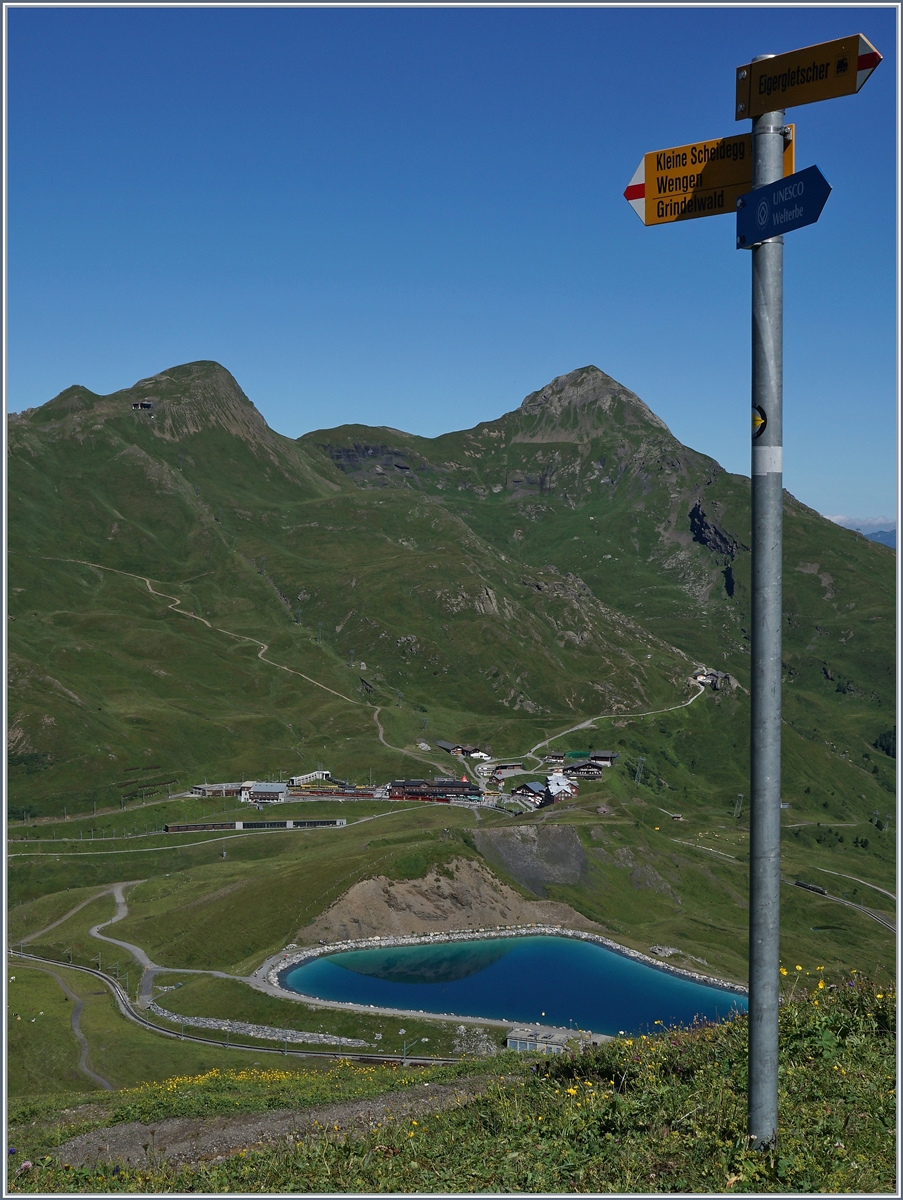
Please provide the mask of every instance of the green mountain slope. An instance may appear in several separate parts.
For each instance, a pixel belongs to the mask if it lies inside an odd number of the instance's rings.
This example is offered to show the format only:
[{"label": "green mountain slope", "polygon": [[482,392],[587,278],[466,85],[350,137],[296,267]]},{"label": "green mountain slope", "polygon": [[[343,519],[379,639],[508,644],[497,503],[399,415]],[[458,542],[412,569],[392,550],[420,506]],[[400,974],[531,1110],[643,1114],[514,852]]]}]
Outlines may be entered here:
[{"label": "green mountain slope", "polygon": [[[591,366],[557,379],[500,420],[428,441],[389,430],[349,427],[307,434],[300,443],[329,459],[363,494],[415,494],[440,503],[492,547],[498,559],[534,569],[550,563],[564,576],[578,575],[598,601],[628,615],[684,652],[690,660],[727,671],[748,687],[750,554],[749,479],[726,473],[716,462],[680,444],[638,397]],[[836,816],[845,809],[848,792],[886,805],[893,778],[886,757],[874,751],[874,740],[894,722],[894,567],[891,553],[838,527],[785,494],[784,642],[787,791],[794,796],[818,785]],[[729,741],[715,740],[706,773],[719,773],[728,793],[746,777],[746,704],[742,704]],[[868,774],[884,786],[878,797],[863,785]]]},{"label": "green mountain slope", "polygon": [[[577,575],[544,563],[525,574],[522,562],[499,556],[487,538],[443,504],[394,491],[367,501],[335,469],[302,446],[271,432],[223,368],[203,363],[175,369],[108,398],[73,389],[11,423],[11,618],[14,752],[44,755],[84,787],[88,775],[97,787],[148,757],[171,770],[240,771],[282,767],[301,739],[317,741],[306,720],[322,726],[320,701],[343,712],[357,735],[375,728],[360,695],[362,671],[346,668],[352,657],[368,664],[369,698],[413,712],[438,712],[450,736],[487,737],[479,718],[490,717],[493,737],[511,716],[552,717],[660,706],[679,693],[691,664],[662,637],[598,599]],[[315,687],[302,687],[256,659],[257,645],[241,637],[268,642],[271,658],[318,681],[347,701]],[[48,791],[48,778],[30,788],[26,769],[24,794]],[[283,759],[261,763],[261,752],[279,749]],[[536,723],[527,730],[532,741],[547,730]]]},{"label": "green mountain slope", "polygon": [[[582,788],[581,823],[601,798],[617,810],[624,843],[608,848],[580,826],[591,857],[583,882],[548,891],[627,937],[641,927],[660,939],[696,920],[701,946],[721,904],[734,913],[717,935],[727,947],[742,924],[744,836],[733,817],[738,795],[748,791],[749,482],[680,443],[638,397],[592,366],[558,378],[498,420],[431,440],[360,425],[317,431],[295,441],[273,433],[227,371],[213,362],[180,366],[104,398],[76,386],[9,424],[9,812],[14,819],[121,809],[201,780],[301,773],[321,765],[358,782],[449,770],[448,756],[417,750],[418,737],[468,740],[516,756],[569,729],[585,728],[555,742],[559,749],[612,748],[622,756],[603,782]],[[825,868],[892,888],[893,841],[874,829],[892,811],[895,760],[885,751],[894,721],[894,553],[833,524],[785,496],[785,697],[784,786],[788,873]],[[685,889],[686,851],[652,824],[674,813],[729,832],[732,848]],[[697,696],[687,677],[702,663],[729,674],[737,684]],[[28,867],[26,895],[41,889],[41,872]]]}]

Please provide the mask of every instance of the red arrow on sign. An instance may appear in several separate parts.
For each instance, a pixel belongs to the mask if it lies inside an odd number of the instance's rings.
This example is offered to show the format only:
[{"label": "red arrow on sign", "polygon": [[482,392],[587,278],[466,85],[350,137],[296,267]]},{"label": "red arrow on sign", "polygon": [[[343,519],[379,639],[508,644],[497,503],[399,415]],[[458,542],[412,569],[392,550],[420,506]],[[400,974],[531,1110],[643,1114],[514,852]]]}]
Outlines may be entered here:
[{"label": "red arrow on sign", "polygon": [[624,192],[624,196],[645,224],[645,157],[640,163],[631,180]]},{"label": "red arrow on sign", "polygon": [[[643,157],[623,194],[645,226],[736,212],[736,199],[752,189],[752,139],[750,134],[706,140],[648,153]],[[793,174],[795,149],[794,128],[788,125],[784,152],[784,175]]]},{"label": "red arrow on sign", "polygon": [[735,120],[754,118],[766,112],[858,93],[883,57],[863,34],[849,36],[764,59],[736,68]]}]

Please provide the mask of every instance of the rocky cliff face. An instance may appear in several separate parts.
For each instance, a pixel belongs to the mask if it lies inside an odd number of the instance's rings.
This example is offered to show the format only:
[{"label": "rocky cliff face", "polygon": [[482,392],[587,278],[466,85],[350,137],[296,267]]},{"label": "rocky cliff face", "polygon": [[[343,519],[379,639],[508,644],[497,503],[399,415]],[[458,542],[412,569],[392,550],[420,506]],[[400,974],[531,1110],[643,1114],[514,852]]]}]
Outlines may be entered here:
[{"label": "rocky cliff face", "polygon": [[475,844],[487,860],[501,866],[506,873],[537,896],[545,896],[547,884],[577,885],[585,881],[587,870],[587,857],[575,828],[568,826],[551,826],[524,825],[511,829],[479,830],[474,833]]}]

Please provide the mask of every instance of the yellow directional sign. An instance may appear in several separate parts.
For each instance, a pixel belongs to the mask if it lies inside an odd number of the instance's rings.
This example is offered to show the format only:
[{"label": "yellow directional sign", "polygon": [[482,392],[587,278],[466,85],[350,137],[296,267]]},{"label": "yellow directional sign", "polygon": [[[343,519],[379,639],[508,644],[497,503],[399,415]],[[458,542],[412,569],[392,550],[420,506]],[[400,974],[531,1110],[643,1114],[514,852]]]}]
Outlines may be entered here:
[{"label": "yellow directional sign", "polygon": [[[624,193],[625,197],[647,226],[726,213],[735,213],[737,199],[752,189],[752,136],[748,134],[693,143],[645,154]],[[784,176],[794,174],[794,126],[788,126],[789,134],[784,153]]]},{"label": "yellow directional sign", "polygon": [[735,120],[754,118],[767,112],[857,93],[883,58],[863,34],[854,35],[797,50],[741,66],[736,69],[736,89]]}]

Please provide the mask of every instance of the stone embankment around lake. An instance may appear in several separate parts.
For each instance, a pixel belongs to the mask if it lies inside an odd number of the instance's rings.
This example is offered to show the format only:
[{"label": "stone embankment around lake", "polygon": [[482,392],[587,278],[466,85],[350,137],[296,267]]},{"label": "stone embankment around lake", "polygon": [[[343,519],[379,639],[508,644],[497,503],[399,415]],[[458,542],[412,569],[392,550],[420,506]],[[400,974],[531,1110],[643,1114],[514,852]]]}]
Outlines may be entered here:
[{"label": "stone embankment around lake", "polygon": [[360,1048],[371,1048],[374,1044],[364,1040],[325,1034],[299,1031],[254,1024],[228,1019],[185,1016],[168,1011],[152,1001],[147,1006],[147,1010],[159,1017],[174,1024],[258,1038],[284,1042]]},{"label": "stone embankment around lake", "polygon": [[[291,947],[266,962],[255,974],[283,994],[298,998],[300,994],[287,988],[283,980],[288,971],[321,956],[346,951],[387,948],[414,945],[449,943],[532,936],[551,936],[572,938],[592,943],[653,968],[708,986],[716,987],[738,994],[746,995],[748,990],[745,986],[688,969],[678,967],[616,943],[599,934],[552,925],[537,924],[515,927],[506,926],[479,930],[453,931],[422,935],[380,937],[376,936],[302,948]],[[318,998],[304,997],[318,1004],[330,1003]]]}]

